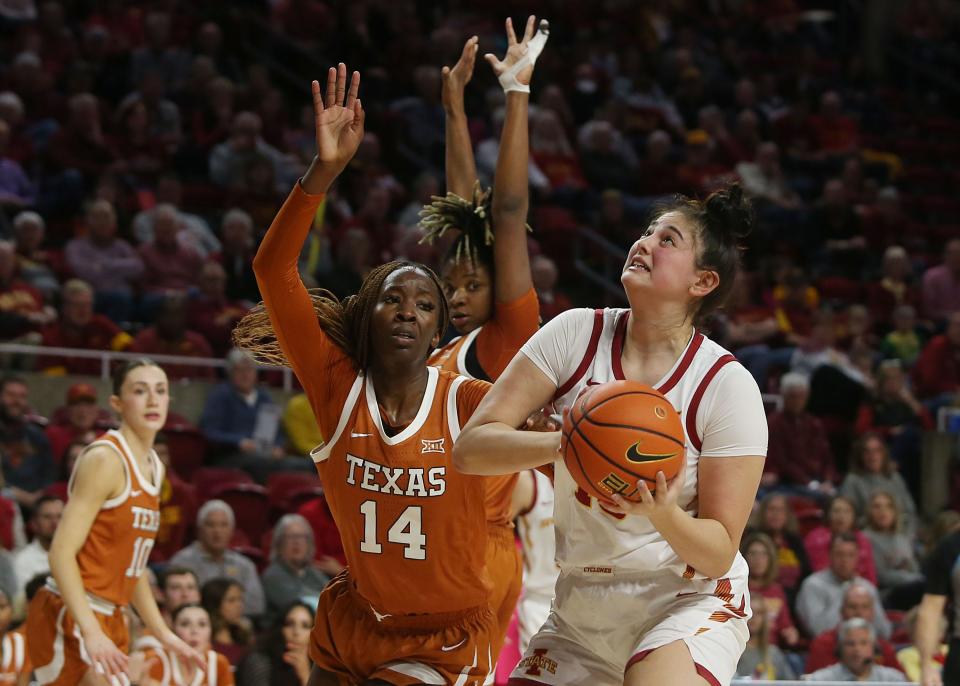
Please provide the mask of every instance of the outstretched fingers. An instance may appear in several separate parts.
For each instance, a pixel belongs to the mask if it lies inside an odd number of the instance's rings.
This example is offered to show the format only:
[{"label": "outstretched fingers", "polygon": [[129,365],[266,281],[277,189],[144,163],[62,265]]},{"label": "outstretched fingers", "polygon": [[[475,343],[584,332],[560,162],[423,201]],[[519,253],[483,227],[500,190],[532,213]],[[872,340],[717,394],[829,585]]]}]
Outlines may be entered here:
[{"label": "outstretched fingers", "polygon": [[505,22],[505,25],[508,42],[508,46],[514,45],[518,43],[512,22],[512,19],[508,17]]},{"label": "outstretched fingers", "polygon": [[315,113],[316,117],[325,109],[324,107],[323,98],[319,81],[313,80],[311,84],[312,96]]},{"label": "outstretched fingers", "polygon": [[530,40],[534,35],[536,28],[536,19],[535,15],[529,15],[525,28],[523,41],[524,43]]},{"label": "outstretched fingers", "polygon": [[345,106],[346,109],[354,109],[354,106],[358,98],[360,79],[360,75],[359,71],[353,71],[351,78]]},{"label": "outstretched fingers", "polygon": [[337,68],[331,66],[328,70],[327,79],[325,101],[325,107],[333,107],[336,103],[336,86],[338,74]]}]

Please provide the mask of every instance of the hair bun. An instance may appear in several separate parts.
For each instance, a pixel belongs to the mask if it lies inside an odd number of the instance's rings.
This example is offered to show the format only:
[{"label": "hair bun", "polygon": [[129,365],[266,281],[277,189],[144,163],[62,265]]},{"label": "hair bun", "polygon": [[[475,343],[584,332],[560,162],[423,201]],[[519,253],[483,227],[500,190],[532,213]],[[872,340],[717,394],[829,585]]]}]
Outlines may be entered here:
[{"label": "hair bun", "polygon": [[706,200],[704,205],[706,221],[706,228],[723,241],[738,243],[746,238],[752,231],[755,219],[754,211],[751,201],[745,197],[742,188],[739,183],[732,183],[726,187],[711,194]]}]

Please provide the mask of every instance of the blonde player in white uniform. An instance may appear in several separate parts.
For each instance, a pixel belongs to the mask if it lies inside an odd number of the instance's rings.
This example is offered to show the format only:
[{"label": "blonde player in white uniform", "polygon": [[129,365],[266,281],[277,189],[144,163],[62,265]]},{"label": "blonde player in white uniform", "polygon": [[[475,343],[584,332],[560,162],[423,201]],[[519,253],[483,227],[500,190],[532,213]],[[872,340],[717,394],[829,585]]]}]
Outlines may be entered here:
[{"label": "blonde player in white uniform", "polygon": [[[561,570],[552,611],[511,677],[510,684],[685,685],[729,683],[748,636],[746,621],[750,616],[746,564],[737,549],[756,494],[767,446],[767,429],[760,393],[752,377],[729,353],[696,331],[695,323],[721,305],[731,289],[739,266],[739,244],[751,227],[752,215],[739,187],[733,185],[701,202],[681,199],[662,209],[628,254],[621,278],[631,308],[626,310],[573,310],[556,317],[528,341],[471,418],[454,449],[456,466],[470,473],[497,474],[555,462],[557,557]],[[680,413],[686,431],[686,467],[668,484],[660,473],[654,495],[640,482],[642,503],[602,503],[579,490],[559,458],[560,434],[516,431],[528,414],[550,402],[565,411],[585,386],[625,378],[658,387]]]},{"label": "blonde player in white uniform", "polygon": [[554,487],[550,478],[539,471],[529,470],[521,474],[515,490],[515,499],[521,493],[527,503],[517,516],[517,531],[523,548],[523,581],[522,592],[517,608],[520,654],[525,652],[532,637],[543,625],[549,615],[559,568],[556,564],[554,514]]}]

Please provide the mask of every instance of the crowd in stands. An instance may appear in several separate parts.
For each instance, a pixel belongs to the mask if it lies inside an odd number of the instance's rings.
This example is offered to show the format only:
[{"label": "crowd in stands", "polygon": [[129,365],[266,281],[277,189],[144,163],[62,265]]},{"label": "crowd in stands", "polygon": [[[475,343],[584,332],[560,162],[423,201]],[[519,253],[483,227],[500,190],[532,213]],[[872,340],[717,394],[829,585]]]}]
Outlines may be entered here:
[{"label": "crowd in stands", "polygon": [[[0,342],[34,345],[36,354],[2,354],[10,375],[0,381],[0,597],[21,613],[61,512],[73,459],[114,420],[93,384],[70,385],[63,407],[43,418],[30,408],[47,375],[101,375],[102,360],[43,350],[52,347],[203,358],[163,365],[172,380],[210,382],[205,408],[193,422],[173,412],[157,450],[170,468],[163,491],[163,523],[153,556],[163,608],[172,623],[197,621],[182,605],[198,604],[211,626],[209,646],[229,659],[242,683],[305,683],[312,600],[346,562],[307,453],[322,440],[303,394],[275,402],[276,377],[230,346],[230,329],[260,298],[250,262],[275,212],[315,152],[308,83],[337,59],[362,72],[368,134],[318,215],[299,262],[306,283],[346,297],[372,267],[396,256],[436,263],[435,249],[419,244],[418,210],[443,187],[444,137],[439,73],[473,33],[495,53],[503,15],[548,16],[557,39],[538,65],[530,122],[531,265],[544,321],[572,306],[622,305],[577,270],[613,275],[659,197],[676,192],[700,195],[738,179],[755,203],[758,219],[731,304],[708,325],[712,336],[735,353],[771,398],[769,454],[753,523],[743,542],[756,610],[741,673],[772,678],[860,670],[864,645],[882,650],[874,668],[920,669],[909,645],[914,609],[924,591],[924,556],[960,525],[943,516],[939,530],[920,516],[923,433],[952,427],[950,408],[960,405],[960,177],[952,165],[960,153],[957,93],[927,74],[957,66],[944,46],[960,27],[960,11],[947,0],[890,3],[700,0],[591,3],[418,3],[411,0],[280,0],[228,3],[21,0],[0,6]],[[503,117],[503,92],[481,65],[467,91],[467,111],[481,179],[491,182]],[[584,238],[590,228],[620,252]],[[222,374],[206,361],[225,360]]]}]

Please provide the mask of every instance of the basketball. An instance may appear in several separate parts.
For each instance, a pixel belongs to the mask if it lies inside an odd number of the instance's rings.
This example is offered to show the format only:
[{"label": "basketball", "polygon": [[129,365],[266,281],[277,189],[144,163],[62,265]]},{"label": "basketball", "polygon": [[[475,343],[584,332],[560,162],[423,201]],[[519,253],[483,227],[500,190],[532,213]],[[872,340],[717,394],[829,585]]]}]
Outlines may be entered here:
[{"label": "basketball", "polygon": [[679,414],[663,395],[650,386],[632,381],[615,381],[589,388],[576,399],[563,424],[564,445],[563,454],[566,467],[580,487],[593,497],[609,502],[614,493],[630,501],[639,502],[641,498],[638,482],[643,479],[652,493],[656,489],[656,472],[663,471],[668,481],[677,475],[683,459],[685,436]]}]

